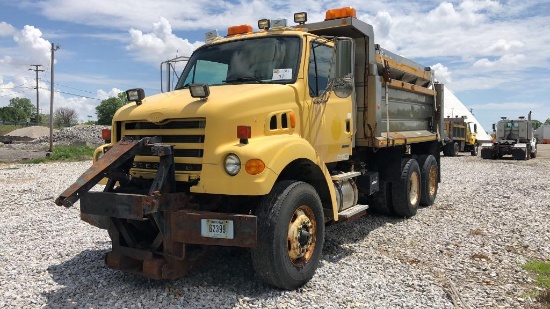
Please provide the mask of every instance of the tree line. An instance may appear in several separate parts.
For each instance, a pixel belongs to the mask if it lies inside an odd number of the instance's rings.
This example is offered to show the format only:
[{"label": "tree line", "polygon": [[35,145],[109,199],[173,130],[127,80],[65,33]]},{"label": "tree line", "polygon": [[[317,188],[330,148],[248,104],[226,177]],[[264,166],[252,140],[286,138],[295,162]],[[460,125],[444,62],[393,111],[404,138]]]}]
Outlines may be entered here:
[{"label": "tree line", "polygon": [[[49,124],[49,114],[37,113],[36,108],[28,98],[21,98],[17,97],[10,99],[8,106],[0,107],[0,121],[21,124],[31,124],[42,125]],[[87,124],[111,125],[113,116],[119,108],[128,103],[125,93],[121,92],[115,97],[111,97],[102,101],[96,108],[97,121],[88,121]],[[55,127],[66,126],[72,126],[79,123],[79,116],[77,112],[74,108],[66,107],[60,107],[54,110],[53,123]]]}]

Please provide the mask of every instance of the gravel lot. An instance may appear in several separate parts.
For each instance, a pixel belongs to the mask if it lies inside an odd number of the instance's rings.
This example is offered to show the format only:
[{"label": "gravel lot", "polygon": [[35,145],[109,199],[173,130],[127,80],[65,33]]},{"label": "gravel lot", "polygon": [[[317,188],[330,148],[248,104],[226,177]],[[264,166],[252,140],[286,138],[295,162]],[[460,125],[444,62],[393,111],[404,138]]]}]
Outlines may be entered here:
[{"label": "gravel lot", "polygon": [[78,207],[67,209],[55,206],[52,200],[89,167],[90,162],[42,164],[38,165],[0,164],[0,206],[3,214],[0,218],[0,293],[0,308],[66,307],[107,308],[182,308],[268,308],[507,308],[530,307],[534,301],[528,297],[534,286],[533,279],[520,266],[530,259],[550,260],[550,234],[549,229],[550,207],[550,145],[540,145],[539,157],[530,161],[486,160],[466,154],[455,158],[442,157],[442,177],[437,200],[433,206],[420,210],[416,216],[407,220],[374,215],[369,215],[352,222],[328,227],[321,265],[313,279],[301,289],[294,291],[279,291],[263,284],[255,277],[249,255],[244,249],[216,248],[208,259],[188,276],[177,281],[155,281],[109,269],[104,266],[103,257],[110,247],[107,231],[97,229],[80,221]]}]

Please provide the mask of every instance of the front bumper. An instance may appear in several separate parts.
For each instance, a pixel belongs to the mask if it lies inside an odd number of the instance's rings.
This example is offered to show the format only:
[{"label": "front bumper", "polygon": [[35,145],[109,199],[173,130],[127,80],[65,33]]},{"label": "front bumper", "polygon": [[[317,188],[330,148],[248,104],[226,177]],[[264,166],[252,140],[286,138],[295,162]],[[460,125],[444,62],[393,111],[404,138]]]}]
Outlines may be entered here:
[{"label": "front bumper", "polygon": [[[149,196],[143,195],[107,192],[88,192],[81,197],[81,219],[95,226],[108,230],[112,241],[112,251],[108,253],[105,259],[108,267],[157,279],[176,279],[186,275],[191,268],[203,260],[207,250],[205,245],[252,247],[257,245],[257,216],[250,215],[193,210],[189,208],[189,197],[182,193],[166,193]],[[220,238],[206,237],[201,234],[201,226],[204,219],[225,220],[232,221],[232,238]]]}]

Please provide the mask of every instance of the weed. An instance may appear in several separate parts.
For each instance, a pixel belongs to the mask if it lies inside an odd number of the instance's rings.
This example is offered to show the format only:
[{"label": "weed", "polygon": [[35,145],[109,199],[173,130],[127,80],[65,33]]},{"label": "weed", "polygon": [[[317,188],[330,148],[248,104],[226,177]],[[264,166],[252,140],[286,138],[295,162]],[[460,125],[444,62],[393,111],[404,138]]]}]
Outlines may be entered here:
[{"label": "weed", "polygon": [[540,303],[546,306],[550,306],[550,262],[547,262],[535,260],[532,260],[523,265],[524,269],[536,274],[536,277],[535,281],[538,286],[544,289],[542,292],[537,293],[536,299]]},{"label": "weed", "polygon": [[33,164],[43,163],[51,161],[76,161],[87,160],[91,159],[95,149],[87,146],[55,146],[51,154],[45,158],[38,158],[29,160],[25,160],[24,163],[28,163]]}]

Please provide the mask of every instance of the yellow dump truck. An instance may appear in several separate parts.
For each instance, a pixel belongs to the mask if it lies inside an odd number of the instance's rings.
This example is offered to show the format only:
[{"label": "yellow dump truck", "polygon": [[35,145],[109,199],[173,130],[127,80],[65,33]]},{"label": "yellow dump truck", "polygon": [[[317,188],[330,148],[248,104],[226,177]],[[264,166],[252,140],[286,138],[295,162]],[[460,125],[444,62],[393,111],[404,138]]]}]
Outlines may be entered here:
[{"label": "yellow dump truck", "polygon": [[[56,199],[56,204],[70,207],[80,198],[81,219],[107,231],[112,240],[112,251],[105,256],[108,267],[159,279],[174,279],[184,276],[207,252],[208,246],[229,246],[249,248],[257,276],[274,287],[293,290],[311,280],[319,263],[325,236],[325,225],[343,222],[365,215],[369,208],[400,217],[412,217],[420,206],[430,206],[435,200],[440,180],[440,156],[443,101],[443,84],[433,84],[433,73],[429,68],[390,52],[375,44],[372,26],[356,18],[356,11],[350,7],[326,11],[325,21],[308,23],[306,12],[294,14],[295,26],[287,26],[285,20],[259,20],[257,32],[248,25],[230,27],[226,36],[220,37],[215,31],[207,33],[206,42],[190,56],[174,88],[169,91],[147,97],[140,87],[126,91],[130,103],[118,110],[113,119],[112,130],[105,138],[111,141],[96,150],[92,167]],[[87,192],[101,180],[106,182],[103,192]]]},{"label": "yellow dump truck", "polygon": [[460,117],[448,117],[444,118],[444,141],[445,145],[443,145],[442,149],[444,156],[457,156],[459,152],[470,152],[472,156],[477,156],[479,147],[479,144],[477,138],[477,124],[472,122],[468,122],[466,116]]}]

